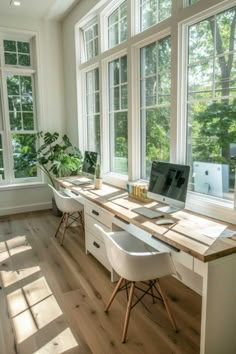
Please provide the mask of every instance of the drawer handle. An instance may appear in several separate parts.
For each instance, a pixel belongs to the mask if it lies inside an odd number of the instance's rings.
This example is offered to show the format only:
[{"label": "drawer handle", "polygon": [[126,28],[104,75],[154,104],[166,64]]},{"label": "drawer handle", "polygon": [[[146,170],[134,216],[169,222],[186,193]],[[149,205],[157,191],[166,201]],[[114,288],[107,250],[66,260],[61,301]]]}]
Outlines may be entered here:
[{"label": "drawer handle", "polygon": [[100,248],[100,245],[96,242],[94,240],[93,244],[96,248]]},{"label": "drawer handle", "polygon": [[100,214],[95,210],[92,210],[92,213],[97,216]]}]

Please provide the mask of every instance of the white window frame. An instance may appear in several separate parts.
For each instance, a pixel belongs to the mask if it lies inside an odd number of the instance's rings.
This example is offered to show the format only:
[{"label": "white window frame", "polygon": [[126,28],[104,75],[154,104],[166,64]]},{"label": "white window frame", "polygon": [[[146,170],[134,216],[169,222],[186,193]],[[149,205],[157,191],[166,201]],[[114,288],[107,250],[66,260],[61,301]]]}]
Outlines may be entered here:
[{"label": "white window frame", "polygon": [[[180,50],[182,61],[179,61],[179,75],[183,79],[179,81],[178,90],[181,96],[181,102],[178,107],[177,122],[178,129],[177,130],[177,155],[186,160],[187,129],[187,113],[186,109],[187,95],[187,65],[186,60],[188,48],[188,28],[192,25],[208,18],[221,12],[231,8],[232,6],[236,6],[235,1],[230,0],[225,3],[218,4],[211,8],[201,12],[179,23],[179,42],[181,43]],[[234,193],[234,202],[220,198],[191,191],[188,191],[186,205],[187,208],[196,212],[200,211],[206,215],[211,216],[228,221],[228,222],[235,223],[236,209],[236,190]]]},{"label": "white window frame", "polygon": [[[33,48],[32,41],[37,42],[37,34],[33,32],[8,31],[7,34],[5,29],[0,28],[1,54],[1,83],[0,81],[2,96],[3,131],[2,132],[4,151],[3,158],[4,162],[5,178],[4,180],[0,181],[0,185],[6,186],[10,185],[27,184],[42,182],[42,175],[41,171],[37,170],[37,176],[31,177],[16,178],[14,175],[14,165],[12,145],[12,140],[11,138],[12,134],[37,134],[39,125],[39,121],[38,114],[36,98],[36,87],[37,75],[36,71],[33,67],[36,53],[34,53]],[[35,125],[34,130],[18,130],[12,131],[10,128],[10,123],[7,88],[7,75],[9,74],[23,76],[32,76],[32,93],[34,105],[34,123]],[[30,51],[31,61],[30,66],[10,65],[5,64],[3,41],[4,39],[9,40],[26,42],[30,42]]]}]

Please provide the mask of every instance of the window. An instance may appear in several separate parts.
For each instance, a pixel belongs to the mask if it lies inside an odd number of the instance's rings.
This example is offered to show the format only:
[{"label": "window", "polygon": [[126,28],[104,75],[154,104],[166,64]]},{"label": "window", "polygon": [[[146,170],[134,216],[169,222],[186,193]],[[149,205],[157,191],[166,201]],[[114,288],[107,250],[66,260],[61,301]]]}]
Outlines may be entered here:
[{"label": "window", "polygon": [[189,0],[189,5],[191,5],[196,3],[200,0]]},{"label": "window", "polygon": [[109,63],[109,120],[110,142],[110,171],[121,174],[127,175],[128,171],[128,110],[127,91],[128,87],[127,80],[127,56],[124,56]]},{"label": "window", "polygon": [[108,18],[108,38],[109,48],[111,48],[124,41],[127,39],[127,1],[124,1]]},{"label": "window", "polygon": [[37,131],[34,87],[35,75],[35,71],[31,66],[32,61],[31,42],[24,40],[14,40],[10,39],[3,39],[4,63],[2,66],[1,86],[5,92],[5,96],[1,93],[1,97],[6,97],[6,101],[1,101],[0,113],[0,179],[6,183],[17,182],[27,182],[37,177],[37,172],[35,158],[37,139]]},{"label": "window", "polygon": [[86,105],[87,137],[87,149],[90,151],[95,151],[100,153],[100,118],[99,85],[99,72],[98,68],[90,71],[86,73]]},{"label": "window", "polygon": [[5,40],[3,41],[4,45],[4,52],[5,64],[8,65],[26,66],[30,66],[31,64],[30,51],[30,43],[28,42],[17,41],[9,40]]},{"label": "window", "polygon": [[140,0],[140,31],[143,31],[151,26],[160,22],[171,16],[172,0]]},{"label": "window", "polygon": [[96,21],[95,23],[91,24],[84,29],[84,39],[86,56],[86,60],[89,60],[93,58],[98,55],[98,25]]},{"label": "window", "polygon": [[140,54],[141,72],[140,94],[141,110],[140,114],[141,120],[141,178],[148,179],[150,172],[152,160],[157,160],[168,161],[170,152],[170,139],[169,135],[170,131],[170,101],[171,79],[171,48],[170,37],[165,38],[141,48]]},{"label": "window", "polygon": [[196,192],[233,201],[234,194],[235,178],[236,146],[236,54],[235,41],[236,19],[236,7],[234,7],[190,26],[188,33],[188,78],[187,101],[188,131],[188,136],[187,161],[191,165],[193,172],[193,177],[191,183],[191,189]]}]

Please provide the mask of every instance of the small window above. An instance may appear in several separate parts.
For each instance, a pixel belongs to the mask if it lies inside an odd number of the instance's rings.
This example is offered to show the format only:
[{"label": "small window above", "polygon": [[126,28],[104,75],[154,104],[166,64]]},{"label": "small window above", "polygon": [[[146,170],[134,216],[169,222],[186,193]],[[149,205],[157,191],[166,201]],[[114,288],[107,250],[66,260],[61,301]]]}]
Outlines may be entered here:
[{"label": "small window above", "polygon": [[108,44],[109,48],[111,48],[127,40],[127,1],[124,1],[116,10],[112,12],[108,18]]},{"label": "small window above", "polygon": [[170,17],[171,15],[172,4],[172,0],[140,0],[140,32],[141,32],[150,27]]},{"label": "small window above", "polygon": [[5,63],[6,65],[21,66],[27,67],[31,66],[30,47],[30,43],[28,42],[9,40],[5,40],[3,41],[4,47],[4,53]]},{"label": "small window above", "polygon": [[83,29],[84,34],[85,54],[86,60],[89,60],[93,58],[98,55],[98,23],[93,21],[92,25],[91,23]]}]

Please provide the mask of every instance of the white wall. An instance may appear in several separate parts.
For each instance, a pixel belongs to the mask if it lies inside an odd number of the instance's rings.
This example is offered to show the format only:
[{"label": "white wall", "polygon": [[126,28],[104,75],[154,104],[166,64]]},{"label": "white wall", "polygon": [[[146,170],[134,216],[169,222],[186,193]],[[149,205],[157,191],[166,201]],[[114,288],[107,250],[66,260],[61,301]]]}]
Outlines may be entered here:
[{"label": "white wall", "polygon": [[[29,18],[0,16],[0,27],[7,30],[10,29],[36,32],[37,36],[38,46],[39,97],[37,97],[39,104],[39,130],[50,131],[66,132],[64,93],[63,62],[62,57],[62,46],[61,23],[53,21],[42,21]],[[8,187],[0,186],[0,215],[2,215],[46,208],[50,207],[51,198],[51,194],[45,185],[39,183],[39,185]]]}]

